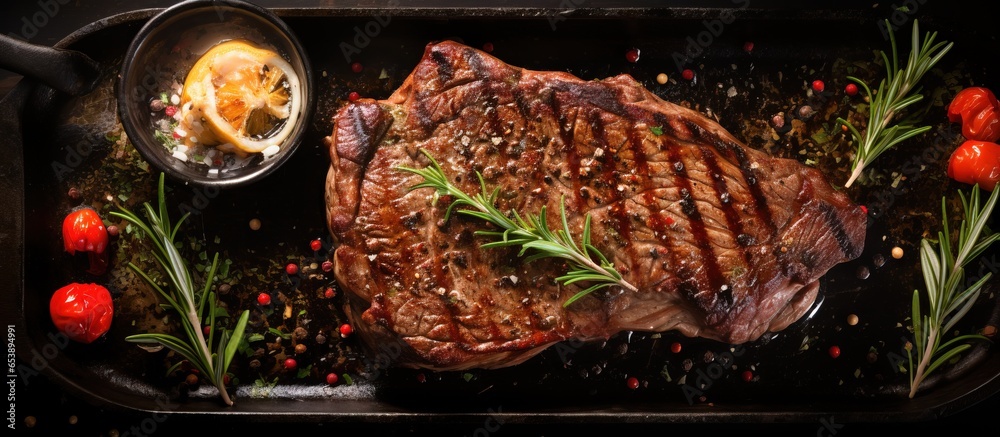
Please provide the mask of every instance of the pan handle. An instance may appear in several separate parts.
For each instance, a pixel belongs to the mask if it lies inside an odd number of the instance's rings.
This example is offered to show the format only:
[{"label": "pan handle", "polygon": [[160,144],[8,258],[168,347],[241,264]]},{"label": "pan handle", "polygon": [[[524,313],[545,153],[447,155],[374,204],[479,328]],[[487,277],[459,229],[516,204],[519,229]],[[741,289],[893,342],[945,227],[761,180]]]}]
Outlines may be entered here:
[{"label": "pan handle", "polygon": [[84,54],[79,52],[48,47],[28,43],[9,36],[0,34],[0,67],[27,77],[34,78],[59,91],[74,95],[84,94],[92,90],[96,87],[100,75],[99,64]]}]

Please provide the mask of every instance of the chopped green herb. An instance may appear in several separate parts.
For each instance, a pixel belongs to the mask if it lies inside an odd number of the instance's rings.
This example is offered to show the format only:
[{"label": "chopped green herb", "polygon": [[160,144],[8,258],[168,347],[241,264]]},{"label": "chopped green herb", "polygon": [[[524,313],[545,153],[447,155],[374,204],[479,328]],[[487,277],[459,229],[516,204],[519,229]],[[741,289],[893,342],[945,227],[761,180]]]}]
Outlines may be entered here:
[{"label": "chopped green herb", "polygon": [[655,135],[659,136],[663,134],[663,131],[662,126],[654,126],[649,128],[651,132]]}]

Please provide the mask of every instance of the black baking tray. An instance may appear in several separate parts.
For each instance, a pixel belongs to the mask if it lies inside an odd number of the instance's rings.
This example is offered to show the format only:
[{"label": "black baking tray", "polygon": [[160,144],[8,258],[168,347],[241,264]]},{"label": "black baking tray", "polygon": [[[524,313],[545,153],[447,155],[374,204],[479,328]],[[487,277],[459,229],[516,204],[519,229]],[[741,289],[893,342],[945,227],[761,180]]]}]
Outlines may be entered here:
[{"label": "black baking tray", "polygon": [[[556,346],[523,365],[501,370],[425,374],[405,369],[385,369],[379,377],[333,388],[285,377],[269,397],[238,395],[235,407],[223,407],[214,396],[179,395],[159,374],[157,359],[125,347],[122,338],[134,329],[118,321],[103,344],[57,346],[46,309],[51,290],[70,279],[87,279],[60,250],[59,222],[71,205],[65,191],[89,179],[113,174],[104,137],[116,120],[111,93],[126,45],[146,20],[159,10],[141,10],[108,17],[84,27],[58,44],[90,55],[106,67],[101,87],[89,95],[72,99],[25,79],[0,104],[4,158],[0,163],[0,189],[3,284],[3,315],[17,329],[17,358],[83,398],[105,408],[179,415],[218,416],[220,420],[481,423],[493,417],[511,423],[606,422],[817,422],[834,417],[843,422],[919,421],[950,415],[1000,392],[1000,352],[980,344],[962,362],[937,377],[913,400],[905,398],[905,377],[893,370],[905,336],[910,292],[921,286],[914,262],[920,234],[937,224],[937,200],[960,185],[921,173],[891,187],[892,171],[912,162],[914,143],[879,158],[889,180],[851,189],[853,199],[873,207],[867,248],[859,260],[836,267],[825,277],[821,296],[810,315],[782,332],[741,347],[679,337],[675,334],[622,333],[601,344]],[[307,140],[286,167],[251,187],[215,193],[171,182],[172,201],[195,208],[193,232],[228,243],[249,263],[304,252],[292,247],[325,234],[322,189],[328,160],[321,140],[330,130],[329,118],[350,91],[385,98],[412,69],[429,41],[453,38],[478,47],[490,42],[498,58],[531,69],[564,70],[588,79],[630,73],[661,97],[716,114],[721,124],[751,146],[805,161],[798,151],[811,147],[801,139],[750,137],[774,114],[809,105],[821,110],[842,98],[844,63],[857,64],[856,74],[880,77],[881,71],[871,66],[876,50],[889,48],[878,24],[882,18],[897,16],[901,52],[908,50],[909,21],[918,17],[924,30],[934,30],[957,45],[928,81],[934,86],[997,85],[992,61],[982,53],[999,53],[982,17],[958,17],[919,3],[906,11],[852,2],[806,7],[758,2],[715,2],[699,5],[565,1],[542,7],[501,2],[495,6],[470,8],[454,4],[275,8],[304,43],[318,77],[318,105]],[[963,329],[998,323],[997,281],[992,281]],[[957,145],[957,132],[944,120],[941,106],[928,107],[928,119],[936,120],[934,134],[913,141],[936,145]],[[682,375],[695,380],[711,366],[706,353],[722,356],[728,352],[739,369],[706,379],[711,385],[680,384]],[[352,73],[341,43],[350,43],[373,21],[380,26],[352,58],[365,64],[362,74]],[[723,18],[724,29],[681,66],[674,57]],[[805,92],[811,79],[822,78],[835,93],[820,97]],[[249,240],[242,224],[250,217],[261,218],[267,227]],[[907,249],[907,263],[885,260],[894,244]],[[979,272],[996,269],[996,252],[989,252],[977,266]],[[846,179],[846,161],[826,172],[834,182]],[[637,391],[625,388],[626,375],[638,375],[645,385]],[[642,49],[639,63],[626,62],[623,53],[633,46]],[[678,67],[695,69],[698,81],[681,80]],[[824,350],[835,343],[845,352],[834,362]],[[920,163],[932,171],[942,169],[943,156]],[[854,312],[863,320],[856,329],[842,320]],[[654,81],[660,71],[673,78],[666,86]],[[684,343],[681,354],[671,355],[669,343]],[[757,379],[747,384],[739,375],[750,369]],[[866,361],[870,347],[880,352],[874,364]],[[692,361],[691,370],[677,372],[686,358]],[[99,199],[105,194],[86,192],[87,199]],[[802,121],[818,128],[819,118]],[[117,300],[129,290],[114,289]]]}]

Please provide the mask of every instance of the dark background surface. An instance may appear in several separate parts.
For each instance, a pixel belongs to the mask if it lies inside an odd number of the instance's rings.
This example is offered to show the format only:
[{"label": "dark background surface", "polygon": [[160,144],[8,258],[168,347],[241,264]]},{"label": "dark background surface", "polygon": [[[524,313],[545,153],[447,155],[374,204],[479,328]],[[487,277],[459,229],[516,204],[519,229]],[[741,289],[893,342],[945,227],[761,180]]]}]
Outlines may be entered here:
[{"label": "dark background surface", "polygon": [[[906,434],[921,430],[935,432],[984,432],[988,435],[997,435],[1000,428],[996,415],[1000,408],[1000,394],[956,414],[933,422],[864,424],[858,423],[832,423],[758,424],[587,424],[585,428],[569,424],[529,425],[504,424],[491,433],[474,424],[452,424],[376,426],[372,424],[333,423],[269,423],[269,418],[262,417],[257,421],[219,423],[207,416],[156,416],[142,412],[134,413],[108,410],[66,392],[41,376],[35,376],[29,385],[19,387],[17,402],[18,429],[29,434],[66,435],[174,435],[199,429],[257,433],[270,431],[339,433],[376,431],[376,435],[416,435],[431,432],[440,435],[595,435],[625,432],[654,434],[707,432],[711,435],[733,432],[753,434],[758,431],[782,435],[850,436],[877,433]],[[129,1],[125,0],[48,0],[50,11],[57,4],[59,9],[50,16],[44,26],[28,26],[25,21],[43,9],[38,0],[6,0],[0,7],[0,32],[21,37],[34,44],[53,45],[70,33],[91,22],[119,12],[145,8],[160,8],[176,3],[170,0]],[[349,3],[330,0],[307,1],[297,0],[258,0],[258,4],[268,7],[330,7]],[[5,95],[21,78],[16,74],[0,69],[0,96]],[[976,8],[955,9],[949,6],[946,13],[959,14],[971,12],[982,21],[995,14]],[[523,5],[560,7],[560,2],[496,1],[492,4],[512,6]],[[835,2],[840,8],[872,6],[874,2]],[[831,2],[795,2],[792,7],[816,7]],[[28,415],[37,419],[34,427],[26,428],[23,422]],[[377,6],[383,2],[363,1],[350,3]],[[674,4],[688,6],[707,3],[679,1]],[[730,1],[713,1],[706,4],[726,6]],[[944,2],[928,0],[928,7]],[[626,2],[589,2],[614,5]],[[651,5],[661,2],[627,2]],[[460,5],[461,1],[442,3]],[[399,1],[404,5],[418,2]],[[970,32],[978,27],[970,25]]]}]

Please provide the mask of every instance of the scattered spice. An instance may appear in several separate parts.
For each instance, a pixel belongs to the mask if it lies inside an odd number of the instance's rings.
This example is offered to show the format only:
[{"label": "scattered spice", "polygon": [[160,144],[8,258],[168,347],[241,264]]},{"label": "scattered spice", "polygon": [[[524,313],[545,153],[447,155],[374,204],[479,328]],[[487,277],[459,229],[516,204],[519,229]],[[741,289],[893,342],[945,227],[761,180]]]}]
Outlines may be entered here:
[{"label": "scattered spice", "polygon": [[634,390],[638,388],[639,386],[639,380],[635,377],[628,377],[626,381],[626,384],[630,389]]},{"label": "scattered spice", "polygon": [[283,365],[285,369],[289,371],[293,371],[297,369],[298,365],[296,360],[293,358],[288,358],[284,360]]},{"label": "scattered spice", "polygon": [[317,251],[321,250],[322,246],[322,241],[319,239],[315,239],[310,242],[310,247],[313,251]]},{"label": "scattered spice", "polygon": [[852,314],[848,315],[847,320],[848,325],[852,326],[856,325],[859,321],[859,317],[855,314]]},{"label": "scattered spice", "polygon": [[785,123],[785,122],[783,114],[777,114],[773,116],[771,120],[771,124],[776,128],[780,128],[784,127]]},{"label": "scattered spice", "polygon": [[668,75],[664,73],[659,73],[656,77],[656,82],[659,84],[663,85],[667,83],[669,79]]},{"label": "scattered spice", "polygon": [[821,80],[814,80],[811,85],[812,89],[816,92],[823,92],[825,89],[825,85],[823,81]]},{"label": "scattered spice", "polygon": [[902,248],[897,246],[892,248],[891,252],[891,256],[895,259],[900,259],[904,256],[904,252]]},{"label": "scattered spice", "polygon": [[[853,83],[850,83],[845,86],[845,93],[850,96],[854,96],[858,94],[858,89],[857,85]],[[844,127],[846,128],[846,124]]]},{"label": "scattered spice", "polygon": [[356,101],[360,99],[360,94],[355,91],[351,91],[348,96],[348,100],[352,102]]},{"label": "scattered spice", "polygon": [[743,50],[748,53],[752,52],[752,51],[754,47],[754,43],[750,41],[746,41],[743,46]]},{"label": "scattered spice", "polygon": [[271,297],[269,294],[265,293],[260,293],[257,298],[257,302],[261,305],[263,306],[267,306],[271,304]]},{"label": "scattered spice", "polygon": [[640,56],[640,50],[637,48],[632,48],[627,50],[625,55],[627,62],[635,63],[639,60]]},{"label": "scattered spice", "polygon": [[359,62],[353,62],[350,67],[351,67],[352,72],[357,73],[359,73],[363,71],[363,65]]},{"label": "scattered spice", "polygon": [[336,385],[339,380],[338,374],[330,372],[332,373],[327,374],[326,377],[326,383],[329,385]]},{"label": "scattered spice", "polygon": [[744,370],[741,375],[742,379],[746,382],[751,382],[754,376],[751,370]]},{"label": "scattered spice", "polygon": [[857,278],[862,280],[867,279],[870,275],[870,269],[866,266],[862,265],[857,267],[856,274]]},{"label": "scattered spice", "polygon": [[494,47],[493,43],[489,42],[487,42],[482,45],[483,52],[484,51],[488,53],[489,53],[493,52],[494,48]]},{"label": "scattered spice", "polygon": [[988,325],[983,328],[982,333],[984,336],[989,337],[993,337],[996,333],[997,329],[994,325]]},{"label": "scattered spice", "polygon": [[682,78],[689,81],[694,79],[694,72],[690,69],[684,69],[682,72]]},{"label": "scattered spice", "polygon": [[250,229],[255,231],[260,229],[261,227],[261,222],[259,219],[255,218],[249,221],[249,225]]},{"label": "scattered spice", "polygon": [[677,353],[681,352],[682,348],[682,344],[678,342],[674,342],[671,346],[671,352],[676,353]]},{"label": "scattered spice", "polygon": [[330,261],[325,261],[321,264],[321,268],[324,272],[328,272],[332,271],[333,265],[334,264]]},{"label": "scattered spice", "polygon": [[828,355],[829,353],[830,357],[835,359],[839,357],[841,355],[841,351],[839,347],[840,346],[833,345],[835,346],[831,346],[828,350]]},{"label": "scattered spice", "polygon": [[285,270],[288,275],[292,275],[293,276],[299,273],[299,266],[294,263],[290,263],[285,266]]},{"label": "scattered spice", "polygon": [[349,324],[343,324],[339,327],[339,331],[341,335],[341,336],[346,338],[352,334],[353,330],[352,326]]},{"label": "scattered spice", "polygon": [[328,299],[332,298],[336,296],[336,292],[335,291],[332,287],[329,287],[325,289],[324,293],[324,297]]}]

